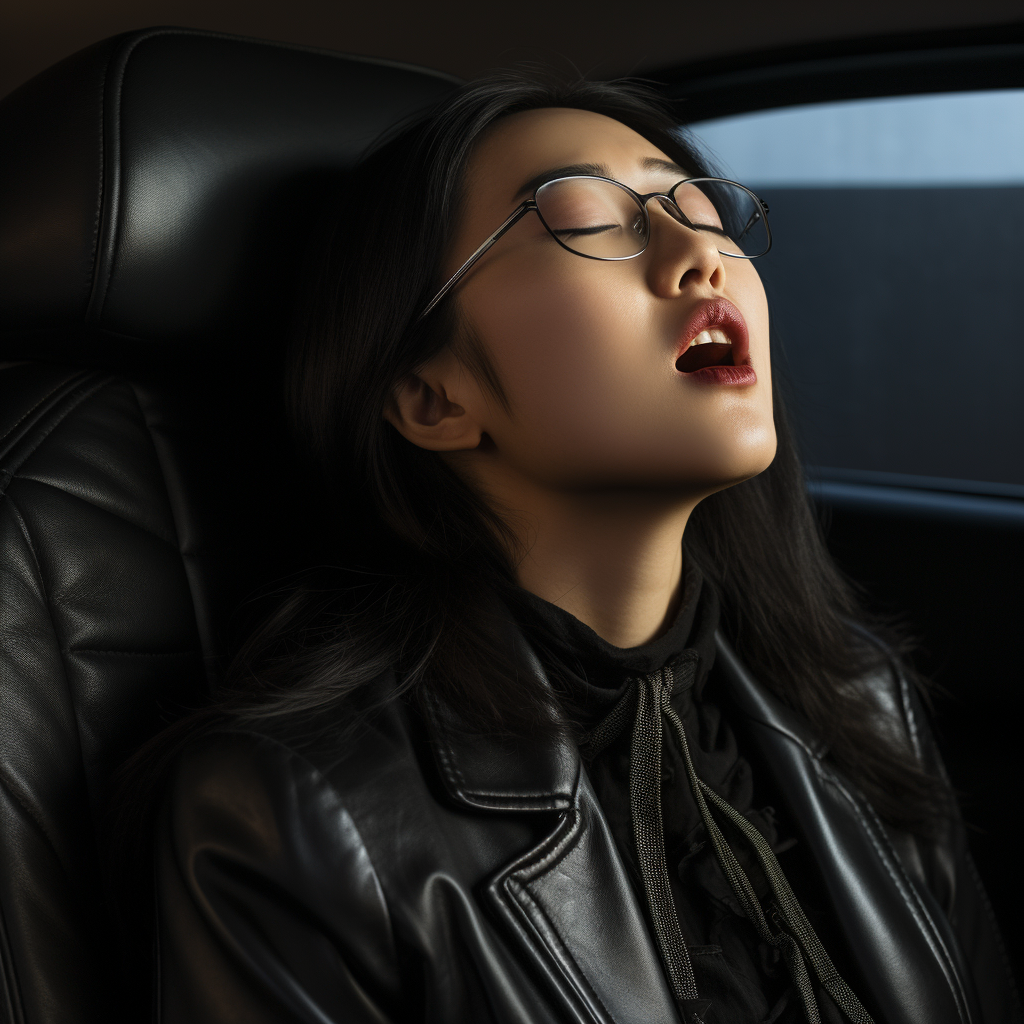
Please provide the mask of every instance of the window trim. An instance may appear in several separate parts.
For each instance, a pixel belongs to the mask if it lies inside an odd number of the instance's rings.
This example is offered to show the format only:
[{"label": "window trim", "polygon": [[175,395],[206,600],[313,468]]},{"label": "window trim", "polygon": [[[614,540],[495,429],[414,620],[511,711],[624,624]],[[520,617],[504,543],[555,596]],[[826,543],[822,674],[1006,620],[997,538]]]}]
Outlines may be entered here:
[{"label": "window trim", "polygon": [[979,28],[876,36],[774,49],[679,65],[646,75],[671,103],[682,124],[802,104],[879,97],[1024,87],[1024,21]]}]

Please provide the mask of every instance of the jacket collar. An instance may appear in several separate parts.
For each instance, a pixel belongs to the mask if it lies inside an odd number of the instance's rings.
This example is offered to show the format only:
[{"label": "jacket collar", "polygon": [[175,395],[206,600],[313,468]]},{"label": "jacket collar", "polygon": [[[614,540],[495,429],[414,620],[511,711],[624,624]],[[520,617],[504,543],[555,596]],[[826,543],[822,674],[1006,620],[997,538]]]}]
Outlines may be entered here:
[{"label": "jacket collar", "polygon": [[[507,738],[469,733],[459,727],[457,716],[435,704],[426,708],[431,744],[447,793],[455,803],[483,810],[564,811],[570,807],[580,777],[581,759],[575,741],[564,733],[554,738],[549,734],[534,741],[527,737]],[[531,687],[551,690],[551,683],[540,659],[508,605],[494,594],[484,610],[495,655],[514,677],[526,679]],[[709,664],[713,661],[714,628],[718,620],[718,603],[713,594],[706,594],[695,608],[702,618],[695,628],[702,636],[703,659]],[[688,588],[694,588],[690,598],[695,602],[703,582],[698,570],[688,569]],[[694,624],[692,613],[685,633]]]},{"label": "jacket collar", "polygon": [[[443,784],[452,802],[477,811],[550,812],[538,823],[535,845],[516,849],[513,856],[479,886],[483,898],[533,972],[546,979],[560,1009],[559,1018],[578,1024],[678,1024],[679,1018],[641,908],[585,772],[577,746],[569,736],[511,739],[471,734],[459,729],[455,719],[436,706],[427,708],[428,732]],[[551,685],[539,659],[506,608],[495,619],[497,652],[516,673],[545,688]]]},{"label": "jacket collar", "polygon": [[[567,811],[572,805],[581,768],[579,751],[571,737],[564,734],[534,739],[527,737],[502,737],[465,731],[452,712],[435,703],[427,703],[426,714],[430,743],[447,793],[454,802],[479,810],[533,812]],[[517,676],[528,677],[533,685],[550,688],[551,684],[539,659],[506,607],[501,605],[493,610],[492,626],[496,648]]]}]

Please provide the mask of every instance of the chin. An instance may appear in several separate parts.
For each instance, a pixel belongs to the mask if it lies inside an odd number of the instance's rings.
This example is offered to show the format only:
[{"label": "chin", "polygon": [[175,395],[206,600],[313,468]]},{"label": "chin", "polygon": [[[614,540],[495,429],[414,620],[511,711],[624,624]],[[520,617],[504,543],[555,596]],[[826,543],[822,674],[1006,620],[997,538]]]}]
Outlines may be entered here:
[{"label": "chin", "polygon": [[729,487],[759,475],[771,465],[777,450],[777,440],[773,423],[766,428],[747,429],[740,436],[730,439],[731,443],[719,444],[711,451],[709,445],[698,465],[691,461],[676,467],[676,480],[679,484],[697,489],[705,488],[709,493]]},{"label": "chin", "polygon": [[777,452],[777,441],[774,429],[772,429],[768,439],[754,451],[749,452],[747,458],[743,460],[743,465],[739,468],[739,477],[736,482],[753,477],[765,471],[773,462]]}]

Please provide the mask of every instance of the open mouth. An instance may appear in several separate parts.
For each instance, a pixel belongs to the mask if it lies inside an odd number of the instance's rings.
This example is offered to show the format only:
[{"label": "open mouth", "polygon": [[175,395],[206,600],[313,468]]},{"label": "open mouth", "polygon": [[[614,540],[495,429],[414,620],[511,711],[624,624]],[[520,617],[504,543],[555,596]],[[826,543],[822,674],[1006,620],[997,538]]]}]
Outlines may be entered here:
[{"label": "open mouth", "polygon": [[733,346],[727,335],[719,329],[703,330],[692,340],[687,348],[676,360],[676,370],[685,373],[692,373],[711,366],[733,366]]}]

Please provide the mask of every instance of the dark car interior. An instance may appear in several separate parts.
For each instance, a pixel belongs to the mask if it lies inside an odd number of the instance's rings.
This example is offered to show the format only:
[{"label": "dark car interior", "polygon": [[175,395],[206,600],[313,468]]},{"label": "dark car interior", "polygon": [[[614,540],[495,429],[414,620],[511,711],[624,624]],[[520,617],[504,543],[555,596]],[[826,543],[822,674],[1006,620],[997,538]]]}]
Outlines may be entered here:
[{"label": "dark car interior", "polygon": [[[112,776],[120,763],[163,726],[201,704],[255,614],[292,575],[317,561],[309,522],[317,500],[285,433],[280,391],[282,356],[311,244],[354,162],[381,132],[457,87],[458,76],[395,61],[187,28],[152,28],[105,38],[31,77],[0,101],[0,658],[0,1023],[115,1020],[113,936],[103,886],[102,839]],[[750,183],[770,204],[778,247],[764,261],[777,350],[830,548],[875,609],[898,618],[919,641],[914,664],[934,681],[934,723],[972,834],[973,852],[1015,965],[1024,959],[1019,927],[1024,895],[1016,863],[1017,701],[1024,517],[1024,372],[1019,315],[1024,209],[1024,171],[1018,179],[865,187],[847,182]],[[691,130],[739,116],[892,97],[1024,93],[1024,22],[822,39],[766,49],[752,41],[732,52],[644,69]],[[806,257],[828,244],[835,260]]]}]

